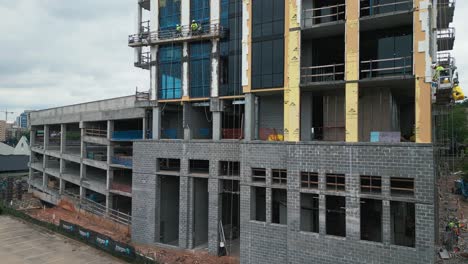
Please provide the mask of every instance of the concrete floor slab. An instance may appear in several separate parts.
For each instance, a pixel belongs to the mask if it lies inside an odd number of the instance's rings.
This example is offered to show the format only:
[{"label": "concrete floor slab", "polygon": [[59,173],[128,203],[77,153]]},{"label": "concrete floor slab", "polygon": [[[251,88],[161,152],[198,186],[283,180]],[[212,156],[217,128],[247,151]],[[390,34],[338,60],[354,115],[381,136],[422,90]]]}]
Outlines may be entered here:
[{"label": "concrete floor slab", "polygon": [[25,223],[9,216],[0,216],[0,263],[19,264],[54,264],[65,263],[69,264],[114,263],[127,263],[103,252],[76,241],[30,224]]}]

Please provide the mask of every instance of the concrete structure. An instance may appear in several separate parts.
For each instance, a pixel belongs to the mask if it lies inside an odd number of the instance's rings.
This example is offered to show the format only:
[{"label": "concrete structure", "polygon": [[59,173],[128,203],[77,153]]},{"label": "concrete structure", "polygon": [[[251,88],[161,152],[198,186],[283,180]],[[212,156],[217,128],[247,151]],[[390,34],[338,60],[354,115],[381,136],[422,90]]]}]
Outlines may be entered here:
[{"label": "concrete structure", "polygon": [[55,203],[63,194],[74,195],[91,200],[106,206],[106,208],[129,214],[131,210],[131,206],[132,140],[145,138],[146,124],[145,110],[141,108],[135,108],[135,96],[127,96],[118,98],[43,110],[30,113],[31,119],[31,153],[29,182],[33,191],[49,194],[43,197],[53,197],[47,202]]},{"label": "concrete structure", "polygon": [[[148,97],[153,111],[153,140],[134,142],[132,235],[135,242],[191,248],[206,247],[213,254],[219,253],[219,243],[226,241],[229,255],[240,254],[240,263],[307,263],[312,259],[318,263],[434,263],[437,199],[432,128],[432,62],[439,59],[438,52],[453,48],[453,30],[446,30],[453,18],[454,2],[425,0],[403,1],[316,1],[308,0],[286,1],[277,0],[188,1],[137,1],[137,32],[129,37],[129,46],[135,48],[135,66],[150,70],[153,77]],[[190,29],[194,20],[202,29],[196,32]],[[208,55],[204,55],[200,45],[207,45]],[[209,64],[198,63],[208,56]]]},{"label": "concrete structure", "polygon": [[0,142],[4,142],[6,141],[7,131],[7,125],[6,121],[2,120],[0,120]]},{"label": "concrete structure", "polygon": [[[437,38],[433,29],[448,27],[454,6],[453,2],[421,0],[394,2],[356,1],[266,0],[137,0],[137,33],[129,36],[129,45],[135,49],[135,66],[150,70],[153,78],[148,92],[139,92],[134,96],[34,112],[30,114],[32,151],[30,181],[32,188],[51,193],[56,181],[60,193],[76,189],[82,198],[96,199],[115,209],[115,168],[128,169],[128,159],[118,157],[117,167],[112,158],[117,150],[126,158],[132,148],[132,174],[119,175],[119,186],[131,177],[132,240],[138,243],[192,249],[206,249],[212,254],[221,254],[220,244],[225,245],[227,254],[239,257],[241,263],[351,263],[434,263],[437,222],[437,192],[435,182],[438,167],[435,161],[432,125],[432,60],[437,60],[437,51],[451,49],[455,35],[441,33]],[[129,118],[141,120],[142,135],[125,144],[115,146],[114,132],[129,129],[139,122],[119,122]],[[67,139],[71,130],[80,135],[75,152]]]}]

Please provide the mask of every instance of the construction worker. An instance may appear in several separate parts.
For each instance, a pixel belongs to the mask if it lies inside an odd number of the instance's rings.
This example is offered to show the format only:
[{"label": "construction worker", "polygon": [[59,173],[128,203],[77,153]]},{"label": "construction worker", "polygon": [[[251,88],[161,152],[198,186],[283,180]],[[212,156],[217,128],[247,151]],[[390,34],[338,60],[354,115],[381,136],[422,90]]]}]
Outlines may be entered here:
[{"label": "construction worker", "polygon": [[192,20],[191,26],[191,30],[192,32],[196,32],[200,30],[201,28],[199,24],[194,20]]},{"label": "construction worker", "polygon": [[433,77],[433,81],[435,82],[439,82],[439,79],[442,71],[446,70],[445,69],[444,67],[439,65],[435,63],[434,64],[433,62],[432,67],[434,70],[435,71]]},{"label": "construction worker", "polygon": [[176,37],[178,37],[182,36],[182,27],[178,24],[176,24],[176,29],[175,27],[176,31]]},{"label": "construction worker", "polygon": [[454,101],[460,101],[465,99],[465,96],[462,89],[459,85],[459,81],[457,80],[454,81],[454,86],[452,90],[452,97]]}]

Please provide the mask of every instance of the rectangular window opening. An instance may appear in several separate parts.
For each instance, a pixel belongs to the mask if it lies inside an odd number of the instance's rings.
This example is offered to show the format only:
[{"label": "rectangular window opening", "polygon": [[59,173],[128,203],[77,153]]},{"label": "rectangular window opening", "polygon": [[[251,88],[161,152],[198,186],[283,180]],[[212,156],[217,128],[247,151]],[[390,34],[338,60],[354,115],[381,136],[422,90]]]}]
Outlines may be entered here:
[{"label": "rectangular window opening", "polygon": [[313,194],[301,193],[300,204],[301,208],[300,215],[300,225],[301,231],[311,232],[318,233],[319,231],[319,194]]},{"label": "rectangular window opening", "polygon": [[240,162],[230,161],[220,161],[220,176],[240,176]]},{"label": "rectangular window opening", "polygon": [[265,182],[266,180],[266,169],[262,168],[252,168],[252,181],[255,182]]},{"label": "rectangular window opening", "polygon": [[400,202],[396,201],[391,201],[390,207],[391,215],[391,243],[397,245],[411,247],[415,247],[415,226],[416,222],[415,217],[415,203]]},{"label": "rectangular window opening", "polygon": [[326,196],[326,234],[331,235],[345,237],[346,235],[346,198],[339,196]]},{"label": "rectangular window opening", "polygon": [[360,176],[361,188],[361,193],[373,193],[377,194],[381,193],[382,189],[382,184],[381,177],[379,176]]},{"label": "rectangular window opening", "polygon": [[343,174],[326,174],[326,186],[327,190],[340,191],[344,191],[345,189],[345,175]]},{"label": "rectangular window opening", "polygon": [[262,187],[252,187],[251,192],[252,190],[251,209],[251,220],[259,221],[264,222],[266,221],[266,188]]},{"label": "rectangular window opening", "polygon": [[179,172],[180,170],[180,159],[179,159],[160,158],[158,160],[159,169],[157,170],[162,171]]},{"label": "rectangular window opening", "polygon": [[209,174],[209,161],[207,160],[190,160],[189,163],[190,163],[189,170],[190,173],[203,174]]},{"label": "rectangular window opening", "polygon": [[361,199],[360,213],[361,221],[360,220],[361,226],[361,240],[373,241],[378,242],[382,242],[382,200],[365,199]]},{"label": "rectangular window opening", "polygon": [[317,189],[319,184],[319,182],[318,173],[312,172],[302,172],[301,175],[301,187],[304,188],[313,189]]},{"label": "rectangular window opening", "polygon": [[287,225],[287,191],[284,189],[272,189],[272,220],[271,218],[272,223]]},{"label": "rectangular window opening", "polygon": [[275,184],[286,185],[287,183],[287,170],[281,169],[273,169],[272,172],[272,183]]},{"label": "rectangular window opening", "polygon": [[392,177],[390,181],[390,185],[391,195],[402,196],[413,196],[414,194],[414,179],[410,178],[396,178]]}]

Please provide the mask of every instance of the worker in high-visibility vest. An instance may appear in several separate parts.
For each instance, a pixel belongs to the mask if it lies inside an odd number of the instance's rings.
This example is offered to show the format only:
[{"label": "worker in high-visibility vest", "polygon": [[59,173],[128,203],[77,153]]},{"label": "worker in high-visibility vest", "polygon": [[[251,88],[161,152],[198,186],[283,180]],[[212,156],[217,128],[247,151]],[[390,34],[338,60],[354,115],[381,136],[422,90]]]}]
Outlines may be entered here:
[{"label": "worker in high-visibility vest", "polygon": [[459,85],[459,83],[460,82],[456,81],[454,82],[454,86],[452,90],[452,96],[454,101],[458,101],[466,99],[464,93],[462,89]]},{"label": "worker in high-visibility vest", "polygon": [[443,71],[446,69],[442,66],[439,65],[435,63],[433,65],[432,63],[432,68],[433,68],[435,72],[434,71],[433,80],[435,82],[439,82],[439,79],[442,71]]},{"label": "worker in high-visibility vest", "polygon": [[200,25],[194,20],[192,20],[191,27],[192,32],[196,32],[196,31],[200,30]]},{"label": "worker in high-visibility vest", "polygon": [[179,33],[182,31],[182,27],[178,24],[176,24],[176,32]]}]

